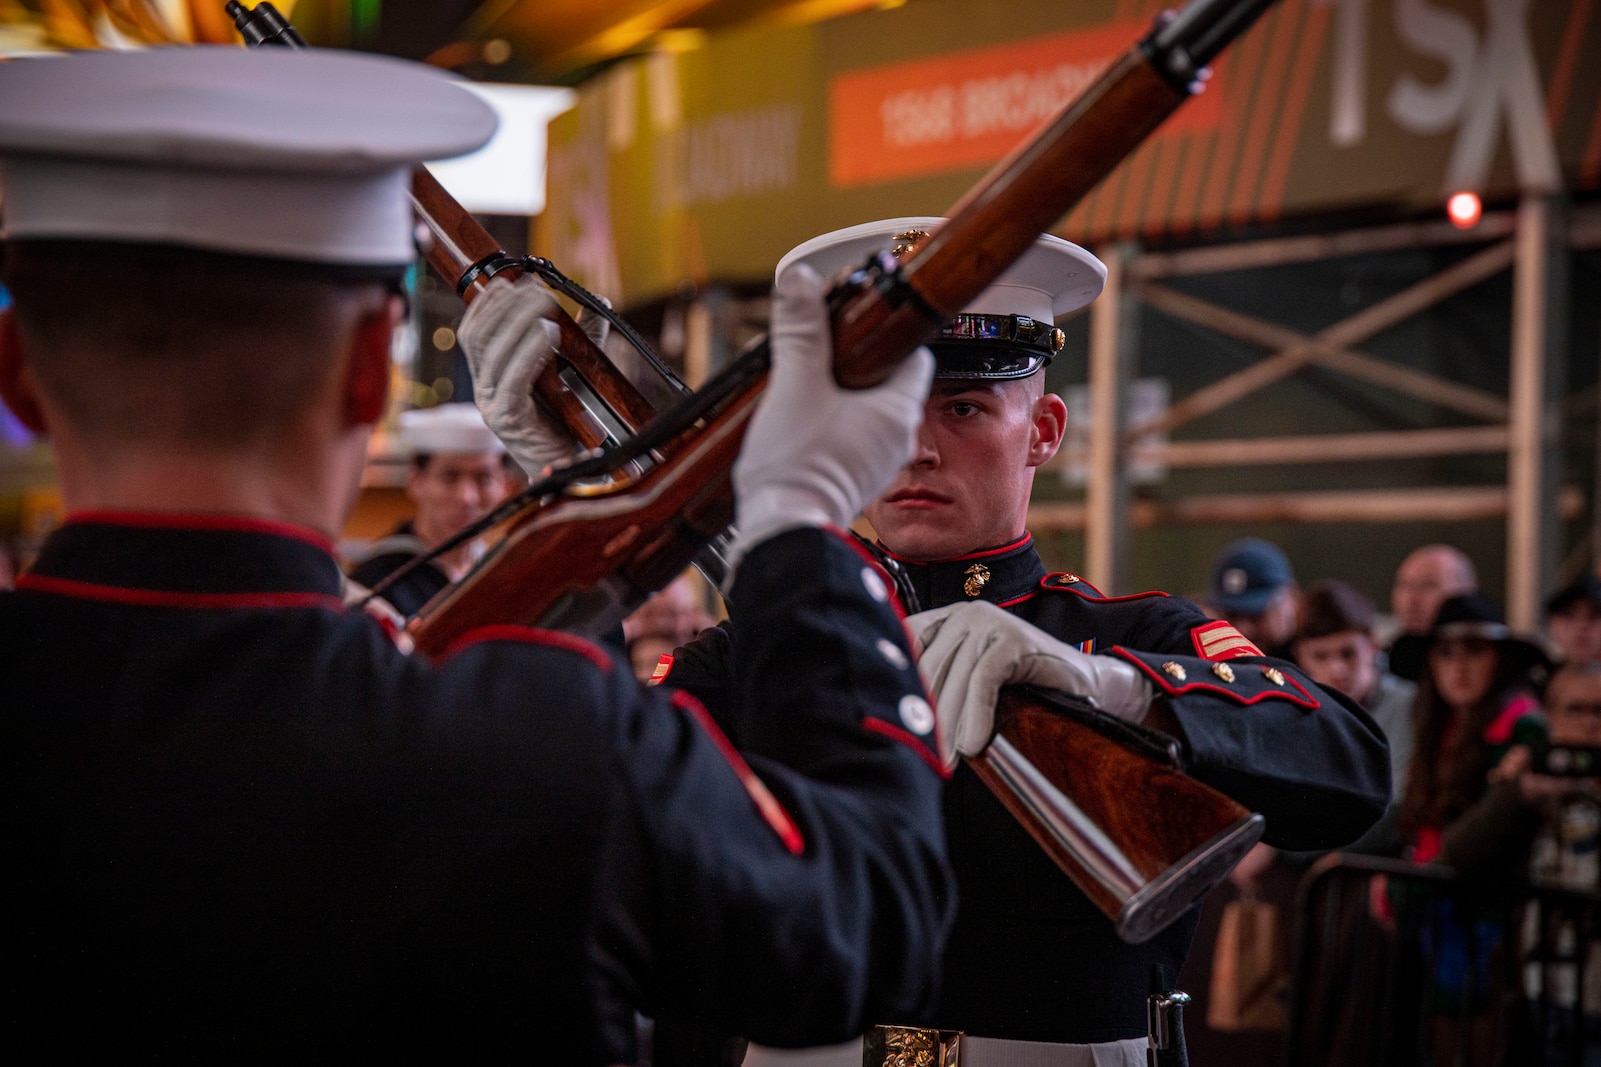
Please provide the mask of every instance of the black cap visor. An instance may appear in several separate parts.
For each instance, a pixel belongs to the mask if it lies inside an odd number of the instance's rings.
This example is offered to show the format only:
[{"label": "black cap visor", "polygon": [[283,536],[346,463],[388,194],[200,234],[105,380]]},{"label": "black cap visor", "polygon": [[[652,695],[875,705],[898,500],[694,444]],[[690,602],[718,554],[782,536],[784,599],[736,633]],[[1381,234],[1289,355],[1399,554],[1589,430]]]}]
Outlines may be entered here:
[{"label": "black cap visor", "polygon": [[941,379],[1008,380],[1029,377],[1047,365],[1064,341],[1062,331],[1047,323],[1016,315],[964,314],[947,323],[928,345],[936,360],[936,377]]}]

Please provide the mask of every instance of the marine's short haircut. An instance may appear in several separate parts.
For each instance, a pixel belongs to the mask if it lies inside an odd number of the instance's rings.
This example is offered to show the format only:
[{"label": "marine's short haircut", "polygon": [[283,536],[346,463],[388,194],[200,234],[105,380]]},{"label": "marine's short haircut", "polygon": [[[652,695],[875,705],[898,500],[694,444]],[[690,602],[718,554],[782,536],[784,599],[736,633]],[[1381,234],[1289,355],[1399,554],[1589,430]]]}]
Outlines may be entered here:
[{"label": "marine's short haircut", "polygon": [[0,278],[13,297],[13,311],[30,364],[44,391],[80,431],[102,441],[169,441],[201,448],[233,448],[263,442],[290,424],[315,390],[324,388],[358,309],[392,285],[392,279],[346,274],[334,268],[164,246],[78,240],[21,240],[6,243],[0,253]]},{"label": "marine's short haircut", "polygon": [[1371,635],[1374,621],[1374,608],[1372,602],[1354,587],[1340,580],[1331,579],[1315,583],[1306,590],[1303,599],[1301,623],[1297,635],[1298,639],[1316,639],[1346,632],[1358,632]]}]

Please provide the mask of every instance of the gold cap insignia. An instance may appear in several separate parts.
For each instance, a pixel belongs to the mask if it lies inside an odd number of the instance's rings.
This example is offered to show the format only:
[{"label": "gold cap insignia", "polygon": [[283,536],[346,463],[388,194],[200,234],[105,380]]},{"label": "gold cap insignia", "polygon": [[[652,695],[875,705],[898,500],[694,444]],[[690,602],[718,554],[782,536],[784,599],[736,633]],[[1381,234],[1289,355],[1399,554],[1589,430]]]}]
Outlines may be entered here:
[{"label": "gold cap insignia", "polygon": [[1174,678],[1177,682],[1184,682],[1187,677],[1187,673],[1183,666],[1173,661],[1169,661],[1162,664],[1162,670]]},{"label": "gold cap insignia", "polygon": [[975,563],[965,571],[966,577],[963,584],[964,593],[970,597],[977,597],[990,579],[990,572],[984,565]]},{"label": "gold cap insignia", "polygon": [[1212,668],[1212,672],[1225,683],[1234,683],[1236,676],[1232,668],[1226,663],[1219,662],[1214,664]]},{"label": "gold cap insignia", "polygon": [[1284,686],[1286,682],[1284,674],[1276,668],[1270,667],[1265,667],[1262,672],[1266,678],[1275,685],[1280,687]]},{"label": "gold cap insignia", "polygon": [[895,243],[891,250],[892,254],[898,258],[904,257],[913,251],[924,241],[928,239],[930,235],[928,231],[917,229],[911,229],[896,234],[894,238]]}]

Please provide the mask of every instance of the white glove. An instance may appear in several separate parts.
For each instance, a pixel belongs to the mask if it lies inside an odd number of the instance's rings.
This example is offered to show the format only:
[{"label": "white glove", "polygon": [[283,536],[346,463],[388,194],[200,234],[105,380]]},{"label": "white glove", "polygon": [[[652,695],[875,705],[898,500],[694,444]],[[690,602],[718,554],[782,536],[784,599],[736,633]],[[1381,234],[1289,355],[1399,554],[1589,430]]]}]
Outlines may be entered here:
[{"label": "white glove", "polygon": [[1150,682],[1131,665],[1111,657],[1086,654],[987,602],[973,601],[918,613],[905,620],[919,652],[919,672],[935,703],[939,717],[942,754],[948,766],[954,764],[958,755],[974,755],[986,749],[994,731],[994,715],[1000,687],[1009,684],[1029,684],[1089,699],[1100,711],[1138,723],[1146,715],[1153,693]]},{"label": "white glove", "polygon": [[[551,465],[569,461],[582,449],[563,427],[551,421],[532,399],[533,383],[557,352],[560,328],[548,317],[558,305],[553,295],[532,276],[526,275],[512,282],[496,278],[469,306],[458,328],[458,340],[470,367],[476,403],[486,422],[524,472],[534,478]],[[586,330],[593,338],[592,325],[586,323]],[[605,319],[599,319],[604,337]]]},{"label": "white glove", "polygon": [[915,351],[882,385],[862,390],[844,390],[833,380],[830,323],[823,299],[826,285],[816,271],[798,264],[780,276],[774,290],[771,336],[772,368],[766,390],[752,419],[733,470],[738,536],[729,556],[736,562],[751,547],[783,530],[810,525],[848,525],[911,458],[933,374],[933,358],[925,348]]}]

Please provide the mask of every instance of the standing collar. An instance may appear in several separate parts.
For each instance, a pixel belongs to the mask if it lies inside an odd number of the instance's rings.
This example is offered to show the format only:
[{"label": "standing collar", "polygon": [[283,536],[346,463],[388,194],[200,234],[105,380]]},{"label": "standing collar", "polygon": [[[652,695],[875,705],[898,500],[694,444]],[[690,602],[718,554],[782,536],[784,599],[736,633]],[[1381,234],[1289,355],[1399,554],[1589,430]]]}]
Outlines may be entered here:
[{"label": "standing collar", "polygon": [[35,565],[17,581],[17,588],[107,600],[180,606],[337,606],[342,578],[329,539],[312,530],[289,524],[229,515],[95,511],[75,513],[47,540]]},{"label": "standing collar", "polygon": [[974,600],[983,600],[997,604],[1006,604],[1031,594],[1047,571],[1035,550],[1031,534],[1025,534],[1009,543],[938,561],[914,561],[889,553],[905,570],[923,610]]}]

